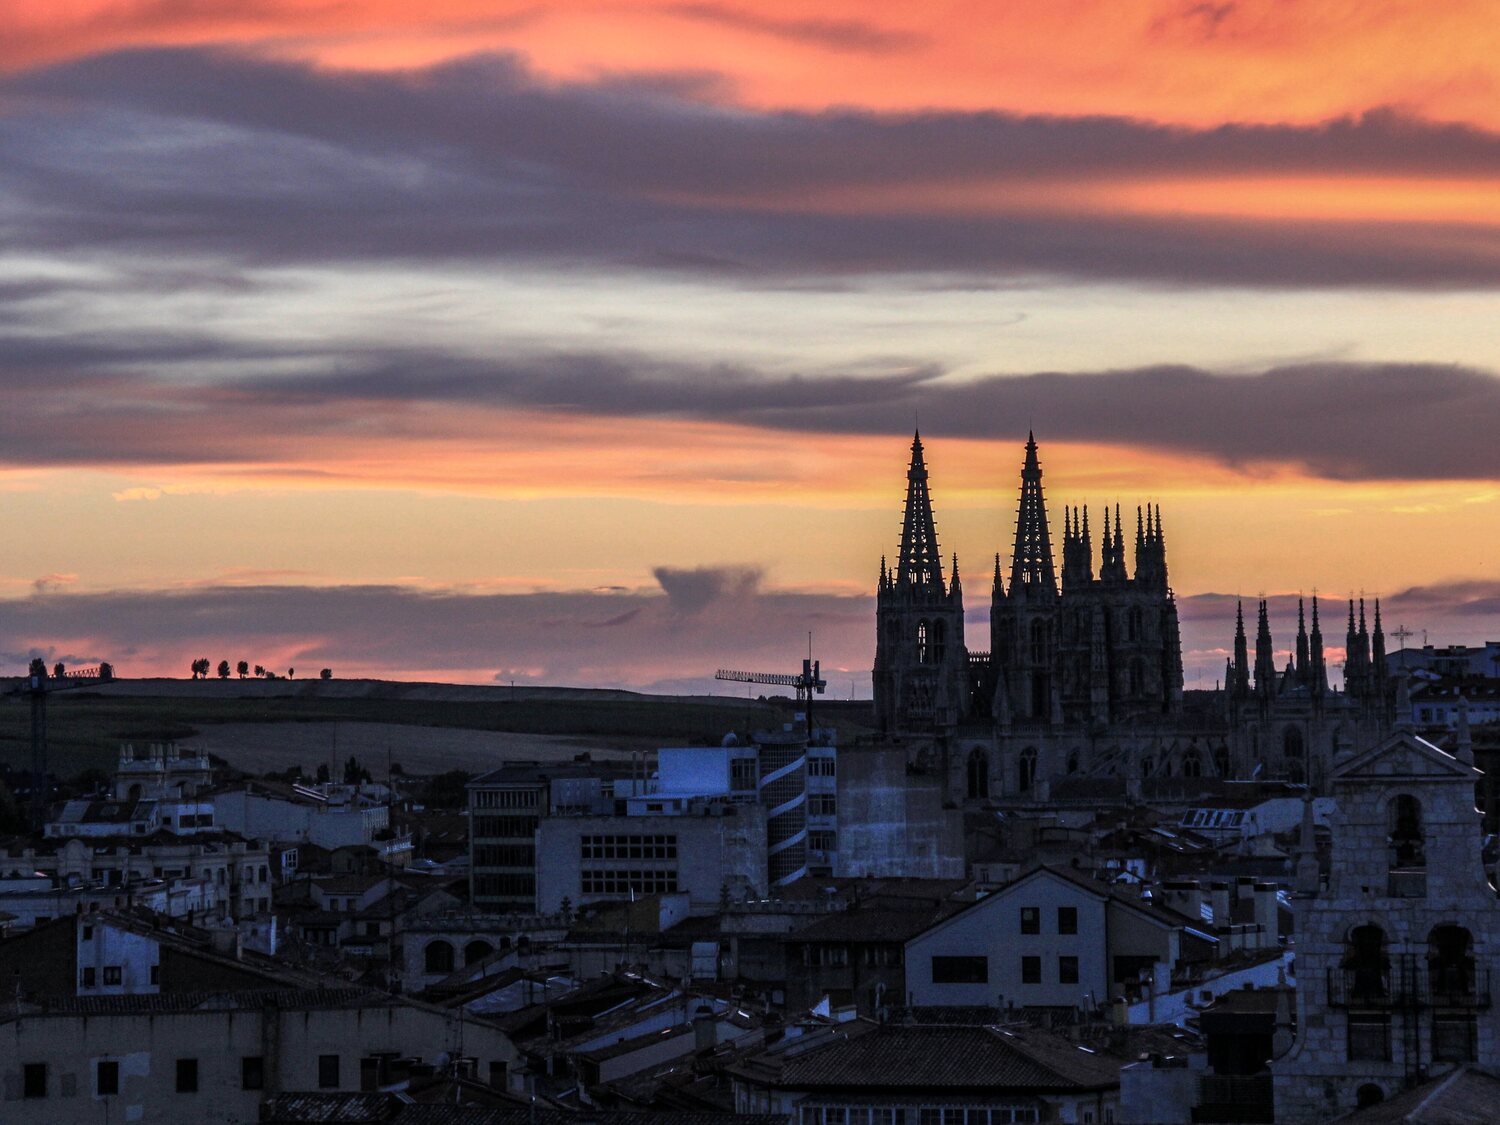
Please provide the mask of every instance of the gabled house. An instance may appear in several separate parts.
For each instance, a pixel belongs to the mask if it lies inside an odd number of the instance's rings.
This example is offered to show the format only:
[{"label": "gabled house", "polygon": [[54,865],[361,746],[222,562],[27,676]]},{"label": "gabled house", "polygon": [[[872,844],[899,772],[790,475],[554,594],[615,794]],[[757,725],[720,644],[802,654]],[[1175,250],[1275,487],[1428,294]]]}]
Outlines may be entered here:
[{"label": "gabled house", "polygon": [[1065,868],[1042,865],[906,941],[906,989],[908,1005],[919,1007],[967,1007],[1097,1009],[1145,980],[1160,988],[1166,983],[1184,950],[1184,938],[1211,944],[1213,937],[1194,928],[1197,921]]}]

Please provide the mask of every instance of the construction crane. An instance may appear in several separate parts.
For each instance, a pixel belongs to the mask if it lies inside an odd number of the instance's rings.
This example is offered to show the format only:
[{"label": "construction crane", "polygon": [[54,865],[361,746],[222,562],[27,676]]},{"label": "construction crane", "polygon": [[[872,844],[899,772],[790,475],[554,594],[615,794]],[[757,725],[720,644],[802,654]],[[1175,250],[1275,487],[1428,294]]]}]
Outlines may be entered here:
[{"label": "construction crane", "polygon": [[820,673],[820,662],[804,658],[802,673],[793,675],[749,672],[721,669],[716,672],[716,680],[770,685],[795,688],[797,701],[804,704],[805,721],[809,743],[813,738],[812,698],[814,693],[823,694],[827,685]]},{"label": "construction crane", "polygon": [[47,698],[54,691],[91,686],[104,679],[101,667],[66,671],[61,678],[48,676],[44,665],[32,669],[13,694],[28,696],[30,707],[31,768],[31,818],[37,830],[44,829],[49,795],[47,777]]}]

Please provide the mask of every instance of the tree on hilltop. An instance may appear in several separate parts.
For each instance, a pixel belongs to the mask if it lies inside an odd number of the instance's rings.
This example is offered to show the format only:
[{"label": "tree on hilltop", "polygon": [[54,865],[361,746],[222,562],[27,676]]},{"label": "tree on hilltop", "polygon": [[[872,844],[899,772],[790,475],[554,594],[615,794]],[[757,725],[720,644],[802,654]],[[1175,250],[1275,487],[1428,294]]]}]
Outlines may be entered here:
[{"label": "tree on hilltop", "polygon": [[249,666],[248,662],[244,660],[237,661],[236,670],[239,678],[242,679],[246,678],[249,671]]}]

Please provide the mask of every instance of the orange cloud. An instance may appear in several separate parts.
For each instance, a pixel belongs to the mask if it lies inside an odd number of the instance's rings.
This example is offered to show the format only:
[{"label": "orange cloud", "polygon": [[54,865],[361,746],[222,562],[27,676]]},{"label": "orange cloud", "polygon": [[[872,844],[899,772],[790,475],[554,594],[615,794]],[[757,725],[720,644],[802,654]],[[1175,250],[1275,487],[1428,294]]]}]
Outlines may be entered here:
[{"label": "orange cloud", "polygon": [[757,106],[986,107],[1059,114],[1107,113],[1200,124],[1223,120],[1317,120],[1380,105],[1398,105],[1428,116],[1500,126],[1500,24],[1489,0],[1373,0],[1357,5],[1289,4],[1275,0],[1063,0],[1052,3],[939,0],[913,9],[826,0],[811,18],[803,0],[732,0],[726,3],[555,1],[440,0],[418,7],[389,0],[337,3],[321,0],[25,0],[10,9],[0,65],[13,68],[128,46],[230,42],[311,57],[333,66],[390,68],[420,65],[476,50],[517,51],[553,77],[570,79],[619,72],[681,73],[711,68],[732,84],[737,100]]}]

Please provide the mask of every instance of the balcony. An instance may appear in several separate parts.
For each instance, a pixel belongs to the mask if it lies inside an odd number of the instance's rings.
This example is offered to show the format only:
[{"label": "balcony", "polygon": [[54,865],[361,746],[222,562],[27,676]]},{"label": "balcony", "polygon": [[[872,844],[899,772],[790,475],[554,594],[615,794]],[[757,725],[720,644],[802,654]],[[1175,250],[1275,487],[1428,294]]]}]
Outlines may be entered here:
[{"label": "balcony", "polygon": [[1489,968],[1465,970],[1433,969],[1428,976],[1430,1005],[1440,1008],[1460,1008],[1487,1009],[1491,1006],[1490,973]]},{"label": "balcony", "polygon": [[1341,968],[1330,969],[1328,973],[1328,1000],[1330,1007],[1372,1009],[1416,1006],[1419,1002],[1418,978],[1412,966],[1397,965],[1381,969]]},{"label": "balcony", "polygon": [[1461,970],[1430,968],[1418,964],[1415,955],[1403,955],[1388,968],[1379,971],[1351,968],[1329,969],[1328,986],[1329,1006],[1338,1008],[1375,1009],[1429,1007],[1457,1009],[1487,1009],[1492,1005],[1489,968]]}]

